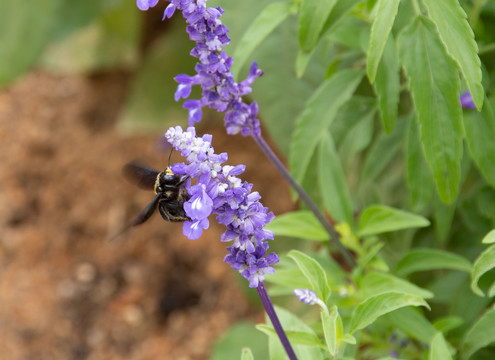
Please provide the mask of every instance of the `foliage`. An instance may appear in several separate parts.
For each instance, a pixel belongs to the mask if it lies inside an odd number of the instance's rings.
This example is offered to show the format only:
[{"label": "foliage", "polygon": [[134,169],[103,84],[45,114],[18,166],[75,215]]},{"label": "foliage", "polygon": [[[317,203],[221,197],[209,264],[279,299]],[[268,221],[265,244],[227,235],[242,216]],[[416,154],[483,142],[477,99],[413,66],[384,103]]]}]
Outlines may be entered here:
[{"label": "foliage", "polygon": [[[275,301],[285,305],[276,310],[300,359],[373,359],[402,358],[461,359],[494,358],[495,318],[492,299],[495,294],[495,235],[491,231],[495,226],[495,120],[492,108],[495,104],[493,76],[495,72],[495,2],[476,0],[363,0],[235,1],[209,0],[208,6],[223,6],[223,21],[229,28],[232,41],[228,51],[235,59],[234,72],[243,79],[255,59],[266,74],[253,85],[252,98],[258,102],[263,126],[287,158],[293,175],[334,222],[344,245],[356,255],[358,265],[349,272],[331,251],[327,232],[307,209],[278,216],[269,226],[279,243],[289,236],[297,239],[297,250],[287,251],[274,275],[266,277]],[[0,85],[7,85],[34,64],[70,71],[94,71],[116,66],[131,69],[141,63],[138,54],[139,22],[128,8],[130,1],[89,1],[72,7],[64,0],[50,0],[49,5],[7,1],[0,5],[2,47],[0,53]],[[143,126],[140,116],[146,116],[145,128],[154,123],[164,129],[163,113],[185,119],[186,111],[172,105],[172,89],[161,89],[158,80],[194,71],[187,57],[188,42],[175,44],[177,37],[186,37],[180,22],[163,35],[175,41],[158,40],[144,55],[123,117],[125,127]],[[244,359],[257,359],[264,350],[239,340],[246,334],[237,327],[215,348],[213,359],[232,358],[233,352]],[[293,288],[311,288],[327,306],[319,311],[294,301]],[[270,324],[256,327],[268,335],[269,359],[283,359],[285,355]],[[67,67],[62,54],[72,54],[76,40],[85,45],[91,56]],[[477,109],[462,109],[459,96],[469,90]],[[20,23],[31,21],[31,36],[27,37]],[[167,52],[177,53],[173,61],[166,62]],[[239,344],[237,352],[225,344]]]},{"label": "foliage", "polygon": [[[343,273],[340,263],[328,256],[328,236],[310,212],[304,210],[279,216],[268,226],[276,235],[314,241],[316,252],[282,257],[281,266],[268,280],[277,294],[288,296],[295,287],[313,289],[332,311],[321,309],[319,318],[315,311],[289,302],[287,306],[311,327],[311,332],[291,324],[289,336],[293,343],[325,349],[314,358],[420,358],[443,359],[476,357],[476,351],[493,343],[488,326],[494,327],[489,298],[495,296],[493,244],[487,240],[481,246],[481,239],[495,224],[493,176],[495,121],[491,108],[495,99],[485,96],[494,90],[489,76],[495,70],[490,51],[495,38],[486,28],[495,15],[493,6],[481,1],[459,3],[455,0],[429,1],[332,1],[302,0],[285,9],[283,1],[240,5],[217,2],[225,9],[224,24],[237,24],[231,41],[246,64],[256,59],[266,75],[254,84],[253,98],[259,103],[264,123],[270,134],[288,156],[292,174],[335,221],[343,243],[357,255],[358,265],[351,274]],[[459,96],[469,90],[477,109],[462,109]],[[265,13],[280,8],[275,29]],[[246,47],[251,33],[262,34],[263,40]],[[283,48],[278,55],[274,55],[274,43]],[[472,274],[471,290],[468,283],[463,274]],[[248,69],[237,67],[241,79]],[[330,288],[329,298],[323,284],[325,278]],[[270,353],[272,360],[281,354],[274,350]],[[468,305],[477,295],[486,297]],[[239,11],[244,15],[241,24],[237,23]],[[485,349],[477,353],[487,357]]]}]

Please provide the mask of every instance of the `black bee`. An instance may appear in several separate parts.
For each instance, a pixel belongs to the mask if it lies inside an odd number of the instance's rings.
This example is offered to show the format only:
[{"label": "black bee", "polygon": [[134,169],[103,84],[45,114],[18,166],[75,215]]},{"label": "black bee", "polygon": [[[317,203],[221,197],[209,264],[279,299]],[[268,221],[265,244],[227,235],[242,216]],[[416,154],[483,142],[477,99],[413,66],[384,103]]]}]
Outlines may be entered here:
[{"label": "black bee", "polygon": [[139,187],[146,190],[154,190],[156,195],[152,201],[146,206],[131,224],[130,226],[136,226],[141,224],[148,220],[157,208],[164,219],[168,221],[180,222],[191,220],[185,213],[183,206],[190,198],[186,190],[183,186],[189,177],[172,173],[171,166],[167,166],[165,170],[160,172],[156,170],[143,166],[135,162],[131,162],[124,166],[123,171],[125,176]]}]

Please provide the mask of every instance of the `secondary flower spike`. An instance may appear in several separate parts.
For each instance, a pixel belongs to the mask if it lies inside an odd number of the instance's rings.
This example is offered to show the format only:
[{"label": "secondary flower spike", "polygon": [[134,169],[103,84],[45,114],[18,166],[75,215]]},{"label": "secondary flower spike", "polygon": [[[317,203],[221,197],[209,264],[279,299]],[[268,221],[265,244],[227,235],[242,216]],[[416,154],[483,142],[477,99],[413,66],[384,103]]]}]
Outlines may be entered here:
[{"label": "secondary flower spike", "polygon": [[[206,106],[226,114],[224,118],[227,133],[232,134],[240,133],[245,136],[253,134],[260,135],[260,124],[257,118],[258,112],[258,106],[256,102],[249,104],[243,102],[242,97],[252,92],[251,85],[257,77],[262,75],[263,71],[259,69],[255,61],[252,65],[249,74],[246,79],[239,83],[235,83],[233,74],[230,70],[234,60],[223,51],[223,47],[229,44],[228,29],[219,18],[223,13],[223,9],[219,7],[206,7],[206,0],[172,0],[165,10],[163,18],[170,18],[176,10],[180,10],[188,25],[186,30],[191,40],[195,41],[196,45],[192,50],[190,54],[200,60],[195,66],[196,74],[192,76],[183,74],[176,76],[175,80],[179,83],[175,95],[175,101],[188,98],[194,85],[200,85],[202,89],[202,99],[186,100],[183,105],[189,111],[189,126],[202,120],[202,108]],[[157,4],[156,0],[137,0],[138,6],[142,11]]]},{"label": "secondary flower spike", "polygon": [[[203,230],[209,227],[208,216],[213,213],[217,215],[217,221],[228,228],[220,239],[224,242],[234,242],[226,249],[230,252],[223,260],[228,263],[244,277],[249,280],[249,287],[257,287],[259,283],[264,281],[264,275],[274,272],[273,264],[279,262],[278,256],[274,253],[266,254],[269,247],[267,240],[275,238],[273,232],[263,229],[275,216],[258,201],[261,197],[258,192],[251,192],[253,185],[236,177],[245,171],[245,165],[230,166],[221,164],[228,160],[227,153],[215,154],[211,144],[212,136],[207,134],[196,138],[195,127],[190,127],[184,132],[180,126],[172,127],[164,134],[169,143],[187,159],[187,164],[181,163],[172,165],[172,170],[175,174],[190,176],[185,186],[191,198],[184,205],[184,209],[188,217],[193,221],[184,221],[183,233],[190,239],[198,239],[201,235]],[[198,179],[195,184],[191,183],[192,178]]]}]

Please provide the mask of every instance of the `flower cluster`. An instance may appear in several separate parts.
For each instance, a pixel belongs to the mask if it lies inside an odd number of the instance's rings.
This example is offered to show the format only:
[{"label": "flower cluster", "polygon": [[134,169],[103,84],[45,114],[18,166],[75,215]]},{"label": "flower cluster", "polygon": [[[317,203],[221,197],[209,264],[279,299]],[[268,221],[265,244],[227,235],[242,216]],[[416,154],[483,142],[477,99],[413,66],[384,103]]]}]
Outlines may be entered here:
[{"label": "flower cluster", "polygon": [[[234,166],[220,165],[229,159],[226,153],[215,154],[211,144],[212,136],[207,134],[200,138],[196,136],[194,127],[190,127],[184,132],[180,126],[168,130],[165,135],[166,139],[187,159],[187,164],[181,163],[172,165],[172,171],[176,174],[189,176],[185,186],[191,198],[184,205],[185,213],[193,220],[184,222],[183,233],[190,239],[196,239],[200,237],[203,230],[209,227],[208,216],[212,213],[218,214],[217,221],[227,227],[227,231],[221,236],[221,241],[226,242],[234,241],[232,246],[228,247],[229,254],[223,260],[228,263],[244,277],[249,280],[250,287],[257,287],[259,283],[264,281],[264,274],[275,272],[271,266],[280,260],[275,253],[266,254],[269,247],[267,241],[274,238],[273,232],[263,229],[275,216],[258,201],[261,197],[258,192],[251,192],[252,184],[242,181],[236,176],[244,172],[246,166],[242,165]],[[197,179],[196,183],[192,185],[191,178]]]},{"label": "flower cluster", "polygon": [[[200,60],[195,67],[196,75],[192,76],[181,74],[174,79],[179,83],[175,96],[175,101],[188,98],[194,85],[200,85],[202,89],[202,97],[198,100],[188,100],[184,102],[184,107],[188,109],[190,126],[202,120],[202,108],[206,106],[219,112],[225,112],[225,126],[229,134],[260,135],[260,124],[257,118],[258,106],[256,102],[245,104],[241,97],[252,92],[251,85],[257,77],[263,74],[262,70],[258,69],[256,61],[254,62],[246,79],[239,83],[235,83],[231,67],[234,61],[222,49],[229,43],[230,39],[227,35],[229,30],[219,19],[223,12],[221,8],[206,8],[206,0],[171,0],[164,13],[164,18],[170,18],[176,10],[180,10],[188,24],[186,29],[191,40],[195,41],[196,45],[192,50],[190,54]],[[157,0],[137,0],[138,7],[143,10],[156,5]]]}]

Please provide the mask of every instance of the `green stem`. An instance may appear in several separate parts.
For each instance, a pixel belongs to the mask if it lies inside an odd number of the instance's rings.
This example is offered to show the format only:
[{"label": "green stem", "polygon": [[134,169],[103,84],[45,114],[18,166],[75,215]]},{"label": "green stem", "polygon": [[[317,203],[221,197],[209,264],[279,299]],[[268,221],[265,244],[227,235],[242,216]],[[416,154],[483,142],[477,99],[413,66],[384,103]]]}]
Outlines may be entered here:
[{"label": "green stem", "polygon": [[412,0],[412,5],[414,9],[414,11],[417,16],[421,15],[421,10],[417,0]]},{"label": "green stem", "polygon": [[477,24],[482,7],[486,4],[486,0],[476,0],[469,16],[468,21],[472,29],[473,28],[474,29]]},{"label": "green stem", "polygon": [[491,44],[486,45],[480,48],[478,52],[479,55],[482,55],[490,52],[495,51],[495,43],[491,43]]}]

